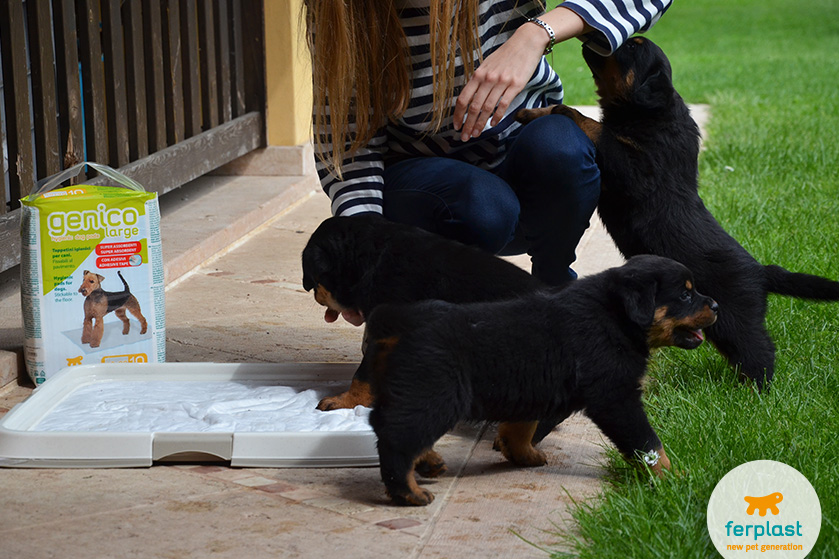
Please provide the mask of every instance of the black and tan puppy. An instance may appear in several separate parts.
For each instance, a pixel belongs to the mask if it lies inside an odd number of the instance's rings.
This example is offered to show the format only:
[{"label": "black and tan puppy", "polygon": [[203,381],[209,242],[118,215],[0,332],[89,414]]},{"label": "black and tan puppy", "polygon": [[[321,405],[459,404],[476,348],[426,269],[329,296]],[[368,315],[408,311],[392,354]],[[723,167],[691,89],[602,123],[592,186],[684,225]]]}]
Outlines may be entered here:
[{"label": "black and tan puppy", "polygon": [[793,273],[778,266],[760,264],[733,238],[728,234],[705,207],[698,193],[699,130],[684,102],[673,87],[669,61],[659,47],[647,39],[635,37],[629,40],[609,57],[603,57],[584,47],[584,57],[593,73],[602,110],[602,122],[597,122],[564,105],[518,112],[517,118],[525,123],[548,113],[563,114],[573,119],[597,147],[597,162],[601,171],[601,195],[597,211],[620,251],[627,257],[639,254],[654,254],[675,259],[692,270],[701,289],[716,300],[724,310],[719,321],[707,333],[708,338],[742,375],[753,380],[759,389],[766,386],[774,375],[775,347],[765,327],[768,293],[820,300],[839,300],[839,283],[813,275]]},{"label": "black and tan puppy", "polygon": [[[455,242],[411,226],[391,222],[377,216],[329,217],[313,233],[302,253],[303,285],[307,291],[313,290],[316,301],[326,307],[325,320],[332,322],[342,315],[351,323],[360,326],[375,307],[383,303],[410,303],[430,299],[436,299],[456,303],[465,303],[505,299],[540,289],[543,285],[531,275],[513,264],[478,249]],[[320,401],[317,409],[326,410],[372,405],[366,358],[356,371],[349,391]]]},{"label": "black and tan puppy", "polygon": [[141,311],[139,303],[135,296],[130,292],[129,286],[118,269],[117,273],[124,286],[124,290],[119,292],[109,292],[102,289],[101,284],[106,278],[99,274],[85,270],[78,292],[85,296],[84,305],[84,320],[81,340],[82,344],[89,344],[91,348],[99,348],[104,332],[104,316],[112,311],[123,323],[123,335],[127,335],[130,330],[130,322],[125,311],[130,312],[140,322],[141,328],[140,335],[147,333],[147,322]]},{"label": "black and tan puppy", "polygon": [[538,421],[564,419],[577,410],[586,413],[627,459],[642,459],[659,475],[671,465],[643,407],[641,385],[651,348],[662,346],[697,347],[703,342],[702,330],[715,322],[718,308],[713,300],[696,292],[690,270],[674,261],[654,256],[640,256],[619,267],[579,280],[559,292],[539,292],[507,301],[461,305],[432,301],[408,305],[382,305],[374,311],[368,322],[375,402],[370,421],[378,438],[381,474],[390,498],[399,505],[426,505],[434,496],[417,485],[414,472],[433,477],[446,469],[441,457],[432,450],[434,443],[462,419],[500,421],[497,443],[506,458],[519,466],[541,466],[546,457],[530,443]]}]

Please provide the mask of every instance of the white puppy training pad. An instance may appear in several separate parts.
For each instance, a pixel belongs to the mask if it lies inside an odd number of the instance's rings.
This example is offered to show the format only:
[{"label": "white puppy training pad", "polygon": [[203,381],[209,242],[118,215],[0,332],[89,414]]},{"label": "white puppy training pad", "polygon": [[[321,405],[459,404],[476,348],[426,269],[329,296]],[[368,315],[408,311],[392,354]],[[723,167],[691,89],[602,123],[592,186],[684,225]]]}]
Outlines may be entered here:
[{"label": "white puppy training pad", "polygon": [[66,337],[82,351],[86,354],[94,353],[106,350],[110,350],[127,345],[151,339],[153,334],[149,327],[145,334],[140,334],[142,327],[138,321],[130,319],[130,329],[128,334],[122,334],[123,328],[123,322],[118,319],[111,321],[105,321],[103,324],[103,336],[98,347],[93,348],[88,344],[81,343],[83,328],[79,328],[63,332]]},{"label": "white puppy training pad", "polygon": [[136,364],[117,363],[66,368],[35,390],[27,400],[14,408],[0,421],[0,467],[129,467],[150,466],[154,461],[225,460],[233,466],[274,467],[325,467],[370,466],[378,464],[375,435],[368,423],[369,409],[360,406],[353,410],[317,411],[315,407],[319,399],[345,390],[357,365],[348,364],[242,364],[194,363]]}]

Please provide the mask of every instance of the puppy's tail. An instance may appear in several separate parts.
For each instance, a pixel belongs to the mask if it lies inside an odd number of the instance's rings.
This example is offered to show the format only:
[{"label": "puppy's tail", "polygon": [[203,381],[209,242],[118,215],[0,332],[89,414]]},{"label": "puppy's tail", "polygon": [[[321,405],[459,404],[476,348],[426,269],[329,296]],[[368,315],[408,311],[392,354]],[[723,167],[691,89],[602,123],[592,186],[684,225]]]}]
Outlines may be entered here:
[{"label": "puppy's tail", "polygon": [[117,270],[117,273],[124,286],[124,290],[130,293],[130,289],[128,284],[124,278],[119,270]]},{"label": "puppy's tail", "polygon": [[779,266],[773,265],[768,265],[764,267],[766,273],[767,287],[768,291],[777,294],[799,298],[827,301],[839,300],[839,282],[814,275],[791,272]]}]

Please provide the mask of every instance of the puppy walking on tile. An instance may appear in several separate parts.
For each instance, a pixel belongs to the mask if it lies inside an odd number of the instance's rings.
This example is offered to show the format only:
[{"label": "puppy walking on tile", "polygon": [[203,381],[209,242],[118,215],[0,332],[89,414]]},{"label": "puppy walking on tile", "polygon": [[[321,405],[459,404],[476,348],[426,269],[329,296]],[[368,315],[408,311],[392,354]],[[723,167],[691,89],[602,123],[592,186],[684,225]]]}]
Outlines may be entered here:
[{"label": "puppy walking on tile", "polygon": [[103,320],[105,315],[113,311],[118,318],[123,322],[123,335],[127,335],[130,330],[130,321],[126,315],[126,311],[130,312],[141,324],[141,335],[147,333],[147,322],[141,311],[140,306],[135,296],[131,292],[128,284],[119,270],[117,273],[124,286],[124,290],[119,292],[109,292],[102,289],[101,284],[106,278],[99,274],[85,270],[83,274],[83,282],[77,291],[86,297],[84,304],[84,323],[81,342],[89,344],[91,348],[99,348],[104,332]]},{"label": "puppy walking on tile", "polygon": [[369,347],[375,399],[370,422],[377,436],[382,478],[391,499],[398,505],[427,505],[434,496],[418,485],[414,474],[435,478],[447,469],[441,456],[432,449],[436,441],[463,419],[499,421],[497,444],[505,458],[519,466],[533,467],[546,464],[546,456],[532,445],[539,421],[554,426],[576,411],[584,411],[627,459],[639,459],[658,476],[671,467],[663,446],[649,422],[643,406],[641,380],[645,375],[651,348],[669,345],[691,350],[703,343],[702,331],[717,320],[717,303],[696,291],[690,270],[674,261],[654,256],[637,256],[621,267],[576,281],[558,293],[545,292],[522,295],[507,301],[465,304],[430,301],[408,305],[378,305],[368,320]]}]

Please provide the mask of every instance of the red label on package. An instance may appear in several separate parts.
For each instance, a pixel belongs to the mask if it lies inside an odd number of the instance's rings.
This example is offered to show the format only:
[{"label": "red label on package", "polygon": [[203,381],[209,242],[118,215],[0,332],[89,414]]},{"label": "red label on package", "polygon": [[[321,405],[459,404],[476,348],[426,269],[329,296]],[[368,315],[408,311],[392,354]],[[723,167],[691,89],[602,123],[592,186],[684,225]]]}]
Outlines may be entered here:
[{"label": "red label on package", "polygon": [[121,243],[102,243],[97,245],[95,249],[96,254],[100,256],[129,255],[141,252],[141,242],[123,242]]},{"label": "red label on package", "polygon": [[110,256],[97,258],[96,263],[97,268],[101,269],[114,268],[121,268],[128,267],[130,255],[121,255],[117,256]]}]

